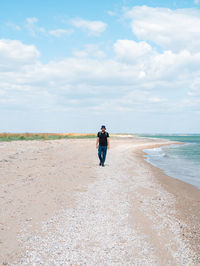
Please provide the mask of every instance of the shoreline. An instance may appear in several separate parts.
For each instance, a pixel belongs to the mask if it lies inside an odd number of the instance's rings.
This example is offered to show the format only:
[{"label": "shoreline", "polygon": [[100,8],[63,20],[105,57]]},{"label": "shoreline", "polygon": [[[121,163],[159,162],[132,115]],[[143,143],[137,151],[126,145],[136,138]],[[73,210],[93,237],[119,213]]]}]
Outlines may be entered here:
[{"label": "shoreline", "polygon": [[176,198],[176,201],[177,219],[184,221],[185,226],[181,225],[182,232],[182,236],[183,240],[187,240],[191,244],[192,248],[196,254],[200,254],[200,240],[199,236],[200,230],[200,190],[193,185],[184,181],[174,177],[166,174],[161,168],[157,167],[146,161],[144,156],[148,154],[142,150],[166,146],[174,144],[178,144],[182,145],[181,143],[173,142],[174,143],[163,144],[159,144],[147,145],[144,149],[143,147],[138,149],[140,154],[138,156],[143,162],[152,172],[157,180],[161,185],[162,187]]},{"label": "shoreline", "polygon": [[[155,165],[149,161],[147,161],[148,157],[148,153],[144,151],[145,149],[150,150],[156,148],[158,148],[164,146],[170,146],[175,144],[178,145],[183,145],[188,143],[186,142],[179,142],[169,141],[173,143],[165,144],[160,144],[159,146],[159,144],[155,146],[151,146],[147,148],[145,148],[142,150],[144,157],[144,158],[146,161],[146,162],[159,169],[163,171],[164,174],[175,179],[177,179],[185,183],[193,186],[199,190],[200,190],[200,188],[197,187],[193,184],[183,180],[172,175],[167,174],[164,169],[161,168],[155,164]],[[163,138],[162,140],[164,140]]]}]

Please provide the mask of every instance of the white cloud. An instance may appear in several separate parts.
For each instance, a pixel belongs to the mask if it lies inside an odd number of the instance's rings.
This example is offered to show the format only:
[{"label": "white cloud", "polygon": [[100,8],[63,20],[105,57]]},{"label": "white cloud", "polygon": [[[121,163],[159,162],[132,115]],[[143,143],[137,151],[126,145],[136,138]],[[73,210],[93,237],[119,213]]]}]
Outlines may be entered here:
[{"label": "white cloud", "polygon": [[188,95],[192,97],[194,96],[194,97],[198,96],[196,97],[200,97],[200,71],[199,71],[194,79],[191,83],[190,90],[188,91]]},{"label": "white cloud", "polygon": [[48,31],[50,35],[52,35],[56,37],[60,37],[64,35],[70,35],[74,32],[73,31],[72,29],[58,29],[54,30],[50,30]]},{"label": "white cloud", "polygon": [[152,54],[153,52],[153,50],[151,46],[147,43],[142,41],[143,42],[136,42],[132,40],[118,40],[114,45],[114,50],[117,57],[123,61],[129,62],[133,62],[142,57],[148,56],[148,54]]},{"label": "white cloud", "polygon": [[38,26],[38,19],[35,17],[30,17],[32,18],[27,18],[26,21],[25,27],[33,37],[36,37],[41,35],[47,37],[50,35],[55,37],[57,38],[68,35],[70,35],[75,31],[72,29],[62,29],[46,30],[45,28]]},{"label": "white cloud", "polygon": [[6,71],[6,66],[10,69],[14,69],[18,71],[19,66],[23,66],[27,64],[34,64],[36,60],[38,60],[40,53],[35,47],[34,45],[26,45],[21,42],[17,40],[13,40],[1,39],[0,42],[0,68],[2,71]]},{"label": "white cloud", "polygon": [[32,24],[36,23],[37,21],[38,23],[38,19],[35,17],[30,17],[32,18],[28,18],[26,19],[27,23]]},{"label": "white cloud", "polygon": [[11,28],[12,30],[16,31],[20,31],[21,29],[21,27],[13,23],[9,22],[8,23],[7,21],[6,26]]},{"label": "white cloud", "polygon": [[114,17],[112,16],[116,16],[116,13],[113,11],[108,10],[107,13],[108,15]]},{"label": "white cloud", "polygon": [[[89,45],[84,48],[84,56],[77,56],[49,62],[44,64],[39,61],[39,52],[34,45],[25,45],[19,41],[7,40],[0,40],[0,86],[1,102],[0,109],[5,108],[17,110],[23,109],[27,111],[58,112],[89,114],[102,114],[102,108],[106,108],[109,113],[116,116],[122,112],[129,113],[163,113],[182,112],[190,107],[190,112],[196,114],[199,110],[200,95],[198,95],[200,66],[200,54],[193,55],[189,52],[183,51],[179,53],[175,53],[168,51],[161,53],[156,52],[144,43],[136,43],[129,40],[120,40],[115,43],[113,47],[117,49],[119,57],[112,59],[107,58],[96,45]],[[131,60],[127,61],[127,56],[132,53],[132,49],[136,49],[140,57],[136,61],[134,52]],[[98,52],[100,56],[95,56]]]},{"label": "white cloud", "polygon": [[39,27],[37,24],[38,20],[36,17],[29,17],[31,18],[26,18],[26,22],[25,27],[32,36],[35,37],[39,34],[46,35],[46,31],[43,27]]},{"label": "white cloud", "polygon": [[131,9],[125,11],[125,17],[131,20],[131,24],[132,30],[139,40],[147,41],[151,41],[165,49],[171,50],[177,52],[184,49],[188,49],[192,52],[200,51],[200,11],[196,9],[179,9],[173,10],[166,8],[156,8],[145,6],[136,6]]},{"label": "white cloud", "polygon": [[101,21],[93,21],[85,20],[80,18],[76,18],[71,20],[71,23],[74,27],[79,28],[86,29],[89,33],[91,35],[98,35],[106,30],[107,24]]},{"label": "white cloud", "polygon": [[[59,112],[59,115],[67,116],[88,117],[87,122],[93,116],[102,115],[102,109],[106,109],[108,115],[122,119],[129,117],[129,122],[133,121],[134,117],[143,115],[149,118],[149,113],[170,115],[174,118],[174,112],[179,113],[182,117],[190,112],[192,118],[200,114],[200,37],[199,33],[200,25],[199,10],[189,9],[172,10],[163,8],[152,8],[144,6],[126,10],[125,16],[131,20],[132,30],[139,40],[121,39],[115,41],[112,45],[113,50],[109,51],[109,56],[106,56],[105,50],[101,49],[102,44],[89,44],[78,50],[74,49],[70,57],[50,61],[44,64],[40,59],[40,53],[34,45],[27,45],[17,40],[0,39],[0,98],[1,120],[3,110],[20,110],[28,114],[37,110],[41,116],[46,112],[47,114]],[[66,29],[59,29],[49,30],[39,27],[38,19],[34,17],[26,19],[26,27],[33,36],[39,35],[60,37],[71,33]],[[97,35],[104,31],[107,25],[100,21],[89,21],[78,19],[71,22],[75,27],[84,29],[91,34]],[[171,122],[168,118],[168,123],[168,127]]]},{"label": "white cloud", "polygon": [[199,0],[194,0],[194,4],[197,4],[195,5],[199,4]]},{"label": "white cloud", "polygon": [[158,103],[167,101],[167,99],[158,97],[150,97],[149,99],[148,97],[148,102],[154,103]]},{"label": "white cloud", "polygon": [[89,45],[85,45],[85,49],[81,50],[75,50],[73,51],[73,55],[77,57],[94,57],[102,59],[103,58],[106,56],[104,52],[105,51],[100,50],[98,46],[99,45],[90,44]]}]

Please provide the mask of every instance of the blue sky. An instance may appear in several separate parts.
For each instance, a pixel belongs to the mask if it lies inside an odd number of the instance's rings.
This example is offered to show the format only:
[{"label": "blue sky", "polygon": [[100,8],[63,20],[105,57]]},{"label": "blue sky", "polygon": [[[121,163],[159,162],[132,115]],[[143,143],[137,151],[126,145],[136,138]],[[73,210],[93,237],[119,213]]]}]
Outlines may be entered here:
[{"label": "blue sky", "polygon": [[200,8],[200,1],[117,1],[112,0],[106,1],[76,0],[72,1],[56,0],[46,0],[14,1],[9,0],[1,2],[0,15],[0,132],[96,132],[102,124],[106,124],[109,132],[161,133],[178,133],[185,132],[196,133],[200,132]]}]

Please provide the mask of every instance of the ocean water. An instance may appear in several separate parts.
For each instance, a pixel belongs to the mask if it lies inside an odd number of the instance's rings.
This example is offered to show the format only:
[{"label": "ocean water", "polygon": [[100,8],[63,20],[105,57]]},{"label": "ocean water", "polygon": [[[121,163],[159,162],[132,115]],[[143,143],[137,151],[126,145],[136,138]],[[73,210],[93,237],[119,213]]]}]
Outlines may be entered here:
[{"label": "ocean water", "polygon": [[176,178],[191,184],[200,189],[200,135],[183,135],[185,136],[179,135],[139,135],[145,137],[158,138],[184,142],[184,145],[176,145],[174,144],[157,148],[151,149],[143,149],[147,153],[146,160],[153,165],[161,169],[168,175]]}]

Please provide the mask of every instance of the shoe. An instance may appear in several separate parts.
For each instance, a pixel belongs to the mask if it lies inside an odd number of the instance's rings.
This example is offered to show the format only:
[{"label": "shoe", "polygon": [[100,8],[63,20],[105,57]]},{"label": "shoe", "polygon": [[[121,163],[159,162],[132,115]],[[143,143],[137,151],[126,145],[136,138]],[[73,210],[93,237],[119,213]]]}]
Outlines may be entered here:
[{"label": "shoe", "polygon": [[104,167],[104,163],[102,163],[103,168]]},{"label": "shoe", "polygon": [[99,164],[101,167],[101,162]]}]

